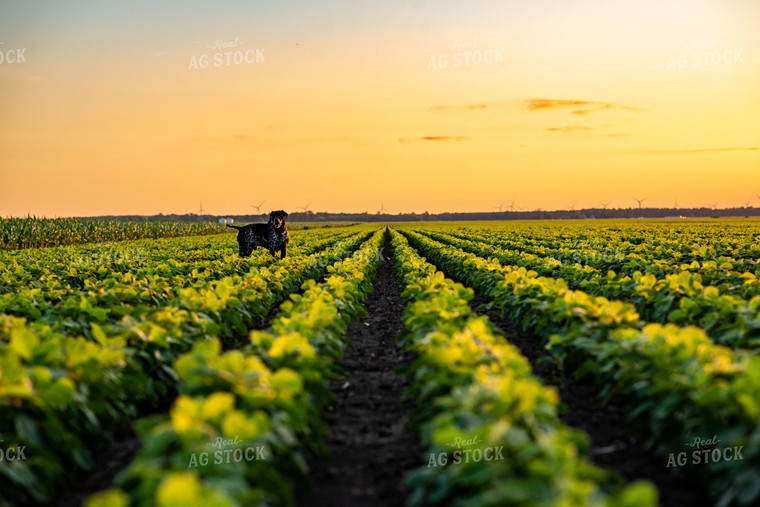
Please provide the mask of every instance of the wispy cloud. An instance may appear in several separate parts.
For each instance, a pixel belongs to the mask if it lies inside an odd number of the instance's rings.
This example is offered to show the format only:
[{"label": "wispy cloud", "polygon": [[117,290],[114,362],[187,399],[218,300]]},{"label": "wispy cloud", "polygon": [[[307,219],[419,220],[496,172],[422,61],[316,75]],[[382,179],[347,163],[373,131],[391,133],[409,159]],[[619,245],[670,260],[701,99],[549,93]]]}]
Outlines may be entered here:
[{"label": "wispy cloud", "polygon": [[636,153],[649,154],[675,154],[698,153],[728,152],[737,152],[756,151],[760,150],[760,147],[731,147],[729,148],[714,148],[692,149],[666,150],[647,150],[639,151]]},{"label": "wispy cloud", "polygon": [[424,136],[417,138],[399,138],[399,143],[405,143],[417,140],[428,141],[467,141],[471,139],[466,136]]},{"label": "wispy cloud", "polygon": [[526,102],[527,109],[532,111],[536,110],[574,106],[589,105],[594,103],[581,100],[566,100],[533,98],[535,99],[527,99]]},{"label": "wispy cloud", "polygon": [[598,107],[590,109],[584,109],[576,110],[572,111],[572,114],[577,115],[585,115],[593,113],[601,110],[610,109],[614,106],[610,104],[600,104]]},{"label": "wispy cloud", "polygon": [[525,100],[526,108],[530,111],[564,108],[576,108],[582,105],[582,108],[573,110],[571,114],[580,115],[586,115],[603,110],[618,109],[635,112],[641,111],[641,109],[635,107],[622,105],[614,103],[598,101],[555,99],[534,98]]},{"label": "wispy cloud", "polygon": [[569,133],[583,131],[592,131],[597,129],[590,127],[575,125],[574,126],[558,127],[551,127],[546,129],[549,131],[560,132],[565,133]]},{"label": "wispy cloud", "polygon": [[579,115],[584,115],[603,110],[616,108],[628,111],[637,112],[643,111],[641,110],[643,109],[629,106],[619,106],[614,104],[608,103],[597,103],[599,104],[596,108],[576,110],[572,111],[572,114]]},{"label": "wispy cloud", "polygon": [[425,136],[420,139],[427,141],[461,141],[468,140],[471,138],[464,136]]},{"label": "wispy cloud", "polygon": [[434,106],[430,108],[433,111],[439,112],[443,111],[460,110],[467,110],[471,111],[482,110],[487,109],[488,105],[480,103],[482,104],[457,105],[442,105]]}]

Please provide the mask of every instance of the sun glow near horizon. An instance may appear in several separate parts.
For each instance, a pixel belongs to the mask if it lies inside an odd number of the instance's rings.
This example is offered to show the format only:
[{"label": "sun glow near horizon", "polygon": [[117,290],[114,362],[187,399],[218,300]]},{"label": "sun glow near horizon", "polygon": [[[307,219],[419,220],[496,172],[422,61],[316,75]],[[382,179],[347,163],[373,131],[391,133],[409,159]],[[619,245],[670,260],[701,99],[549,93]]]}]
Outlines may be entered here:
[{"label": "sun glow near horizon", "polygon": [[263,199],[277,208],[359,212],[374,212],[382,201],[391,212],[485,211],[514,198],[523,208],[595,207],[610,200],[612,207],[632,207],[632,195],[649,195],[648,206],[671,206],[675,196],[684,208],[711,202],[738,206],[760,191],[760,95],[760,38],[751,21],[760,19],[760,4],[736,0],[719,4],[708,1],[629,4],[588,0],[570,7],[556,0],[501,6],[445,2],[429,7],[411,7],[399,2],[360,8],[347,2],[332,2],[318,9],[285,4],[260,6],[241,3],[220,7],[138,2],[122,8],[93,2],[56,4],[48,10],[3,1],[0,22],[0,52],[23,47],[24,62],[0,64],[0,162],[0,215],[74,215],[181,213],[196,211],[199,199],[211,213],[243,214]]}]

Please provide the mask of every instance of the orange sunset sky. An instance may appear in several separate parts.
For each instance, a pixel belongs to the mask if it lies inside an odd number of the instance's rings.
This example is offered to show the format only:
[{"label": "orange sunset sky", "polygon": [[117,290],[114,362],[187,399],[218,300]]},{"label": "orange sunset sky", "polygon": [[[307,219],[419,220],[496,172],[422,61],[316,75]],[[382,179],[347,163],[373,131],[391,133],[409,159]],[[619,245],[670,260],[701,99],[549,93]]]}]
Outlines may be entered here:
[{"label": "orange sunset sky", "polygon": [[376,212],[382,201],[389,212],[491,211],[504,201],[529,209],[636,205],[631,196],[648,197],[644,205],[695,207],[717,202],[719,207],[760,206],[760,4],[755,0],[622,1],[588,0],[373,2],[151,2],[73,1],[21,2],[2,0],[0,12],[0,216],[75,216],[196,212],[200,203],[211,214],[243,214],[265,199],[264,209],[296,210],[308,204],[315,211]]}]

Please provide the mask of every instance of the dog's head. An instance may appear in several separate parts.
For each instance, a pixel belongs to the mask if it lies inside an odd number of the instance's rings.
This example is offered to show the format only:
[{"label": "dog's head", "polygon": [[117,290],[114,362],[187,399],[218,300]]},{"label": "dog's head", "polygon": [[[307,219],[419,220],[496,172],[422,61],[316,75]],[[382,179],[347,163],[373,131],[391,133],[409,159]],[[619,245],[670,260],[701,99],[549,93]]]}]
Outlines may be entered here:
[{"label": "dog's head", "polygon": [[269,218],[269,223],[272,223],[275,229],[278,230],[285,228],[285,221],[289,214],[282,210],[277,211],[271,211]]}]

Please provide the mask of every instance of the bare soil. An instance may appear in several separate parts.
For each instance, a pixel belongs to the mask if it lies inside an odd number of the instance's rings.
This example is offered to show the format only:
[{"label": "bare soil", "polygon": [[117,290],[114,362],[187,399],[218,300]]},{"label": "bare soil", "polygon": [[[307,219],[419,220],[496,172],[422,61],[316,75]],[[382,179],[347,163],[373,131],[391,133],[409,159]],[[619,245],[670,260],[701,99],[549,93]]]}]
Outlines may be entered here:
[{"label": "bare soil", "polygon": [[[488,317],[512,345],[516,346],[531,364],[534,372],[544,384],[557,387],[563,410],[560,418],[569,426],[586,432],[591,440],[588,456],[598,466],[615,471],[628,481],[647,480],[655,484],[660,492],[660,504],[664,507],[707,507],[716,503],[709,499],[705,481],[701,479],[695,470],[684,469],[677,474],[667,467],[667,458],[659,456],[647,443],[649,436],[644,428],[628,420],[626,409],[614,403],[602,404],[598,397],[601,388],[587,381],[574,380],[570,372],[563,372],[542,345],[539,336],[522,329],[513,322],[493,313]],[[481,316],[487,313],[478,307],[488,301],[484,297],[477,295],[470,305]]]},{"label": "bare soil", "polygon": [[92,470],[82,474],[78,482],[71,484],[69,489],[61,493],[54,505],[63,507],[73,507],[80,506],[88,497],[97,492],[111,487],[117,475],[130,464],[141,447],[141,440],[131,431],[114,442],[94,456],[94,465]]},{"label": "bare soil", "polygon": [[[410,360],[397,345],[396,338],[403,327],[401,320],[402,304],[399,285],[393,272],[390,259],[385,259],[379,268],[374,283],[374,288],[365,305],[368,315],[350,325],[347,336],[355,347],[347,349],[339,363],[349,376],[347,381],[335,382],[331,385],[339,400],[326,417],[329,428],[326,443],[331,459],[326,462],[311,462],[313,492],[299,492],[297,504],[301,506],[374,506],[403,505],[408,495],[402,483],[405,473],[420,465],[424,449],[411,436],[407,428],[408,420],[400,404],[401,393],[408,385],[408,381],[394,373],[394,369]],[[385,252],[391,251],[386,244]]]}]

